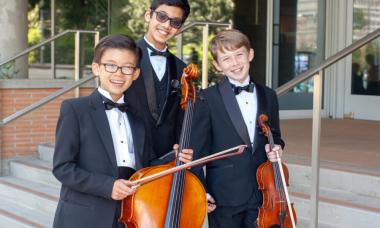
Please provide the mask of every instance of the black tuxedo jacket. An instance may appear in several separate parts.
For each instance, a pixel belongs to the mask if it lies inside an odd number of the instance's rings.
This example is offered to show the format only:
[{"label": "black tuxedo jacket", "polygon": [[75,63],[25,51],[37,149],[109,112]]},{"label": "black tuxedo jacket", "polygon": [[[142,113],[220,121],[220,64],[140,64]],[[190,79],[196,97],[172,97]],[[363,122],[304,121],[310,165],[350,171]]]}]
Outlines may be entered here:
[{"label": "black tuxedo jacket", "polygon": [[[240,155],[208,163],[206,166],[206,180],[204,180],[203,170],[199,166],[193,170],[206,186],[207,192],[213,196],[218,206],[240,206],[247,202],[250,197],[256,197],[259,202],[261,199],[261,194],[259,193],[256,178],[256,170],[259,165],[267,160],[264,145],[268,142],[257,125],[253,145],[251,145],[247,128],[236,99],[228,80],[225,77],[221,82],[214,86],[205,89],[202,93],[203,100],[197,101],[195,107],[191,139],[191,147],[194,151],[194,159],[240,145],[244,144],[249,147]],[[280,144],[284,148],[284,143],[281,138],[279,123],[279,117],[277,97],[274,91],[269,88],[255,84],[255,91],[257,91],[258,110],[257,115],[264,113],[268,115],[272,133],[276,144]]]},{"label": "black tuxedo jacket", "polygon": [[183,112],[180,108],[180,90],[174,86],[175,82],[180,82],[180,78],[183,72],[185,65],[182,61],[170,53],[166,60],[170,67],[167,68],[168,72],[167,90],[164,105],[160,114],[157,110],[157,101],[154,80],[155,74],[150,60],[146,41],[142,38],[137,43],[142,50],[142,57],[139,66],[141,70],[141,74],[140,76],[125,93],[126,99],[130,108],[138,114],[144,121],[146,127],[152,139],[153,148],[157,155],[161,156],[171,151],[174,144],[178,142],[183,116]]},{"label": "black tuxedo jacket", "polygon": [[[117,179],[118,173],[115,153],[110,128],[100,93],[96,90],[90,96],[67,100],[62,103],[60,115],[57,125],[56,134],[56,143],[53,161],[53,174],[62,184],[60,198],[57,208],[54,223],[55,228],[111,227],[114,221],[117,202],[111,199],[111,195],[114,181]],[[136,165],[136,170],[149,165],[156,156],[151,149],[150,143],[145,136],[146,132],[142,120],[131,113],[127,112],[133,136]]]}]

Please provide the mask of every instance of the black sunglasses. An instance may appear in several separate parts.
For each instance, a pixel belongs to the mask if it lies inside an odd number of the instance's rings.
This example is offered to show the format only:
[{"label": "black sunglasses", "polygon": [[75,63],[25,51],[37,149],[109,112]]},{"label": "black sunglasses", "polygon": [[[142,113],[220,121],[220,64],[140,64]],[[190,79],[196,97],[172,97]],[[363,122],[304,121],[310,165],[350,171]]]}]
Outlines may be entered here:
[{"label": "black sunglasses", "polygon": [[170,18],[165,12],[159,11],[152,11],[152,13],[156,13],[156,18],[158,22],[164,23],[169,20],[169,23],[171,27],[175,29],[179,29],[182,25],[183,24],[183,20],[182,19],[174,18]]}]

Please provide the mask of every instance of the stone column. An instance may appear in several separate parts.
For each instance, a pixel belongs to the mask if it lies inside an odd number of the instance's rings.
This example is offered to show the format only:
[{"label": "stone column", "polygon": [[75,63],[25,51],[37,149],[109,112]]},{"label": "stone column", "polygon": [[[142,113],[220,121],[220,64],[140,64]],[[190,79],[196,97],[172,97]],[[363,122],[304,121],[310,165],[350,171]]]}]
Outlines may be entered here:
[{"label": "stone column", "polygon": [[[28,47],[27,39],[28,29],[28,21],[27,17],[28,7],[28,0],[0,0],[0,26],[1,30],[0,41],[0,61],[7,59],[24,50]],[[28,78],[28,58],[26,54],[25,56],[17,59],[15,63],[9,63],[15,65],[8,70],[2,68],[3,73],[6,72],[10,74],[12,78]]]}]

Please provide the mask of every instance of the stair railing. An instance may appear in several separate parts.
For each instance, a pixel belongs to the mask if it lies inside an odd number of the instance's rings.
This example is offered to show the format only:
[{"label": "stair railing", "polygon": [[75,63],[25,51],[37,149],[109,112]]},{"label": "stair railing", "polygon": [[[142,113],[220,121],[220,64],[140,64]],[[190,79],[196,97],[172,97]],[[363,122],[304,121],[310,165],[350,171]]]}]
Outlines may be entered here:
[{"label": "stair railing", "polygon": [[[96,78],[93,76],[87,77],[80,79],[80,52],[81,48],[80,37],[81,34],[94,34],[94,42],[96,46],[99,40],[99,31],[77,30],[66,30],[62,32],[37,44],[32,46],[21,52],[12,57],[0,62],[0,67],[33,51],[47,44],[52,43],[56,40],[68,34],[75,33],[74,68],[74,76],[75,82],[49,95],[33,104],[22,109],[16,112],[5,118],[0,120],[0,128],[9,123],[23,116],[32,111],[37,109],[47,103],[75,88],[75,96],[78,97],[79,95],[79,87],[85,83]],[[1,130],[0,132],[0,177],[2,174],[2,164],[1,141]],[[55,75],[55,66],[53,61],[52,64],[52,74]]]},{"label": "stair railing", "polygon": [[[80,49],[81,51],[80,36],[82,34],[94,34],[94,38],[95,44],[98,43],[99,39],[99,31],[79,30],[66,30],[45,40],[39,43],[28,48],[12,57],[11,57],[0,62],[0,67],[25,55],[45,45],[52,43],[56,40],[68,34],[74,33],[75,35],[75,57],[74,55],[75,61],[75,67],[79,66],[80,62]],[[55,61],[51,61],[52,76],[55,78]],[[75,75],[79,80],[79,75],[80,71],[79,67],[75,69]]]},{"label": "stair railing", "polygon": [[[80,48],[81,50],[80,35],[83,34],[94,34],[94,40],[95,46],[99,41],[99,31],[77,30],[66,30],[58,34],[33,46],[32,46],[21,52],[12,57],[0,62],[0,67],[10,62],[27,54],[36,49],[53,42],[58,39],[68,34],[73,33],[75,34],[75,45],[74,54],[75,52],[74,61],[74,76],[75,82],[57,91],[35,103],[20,110],[1,120],[0,121],[0,127],[1,127],[19,118],[32,111],[53,100],[57,97],[62,95],[67,92],[76,88],[75,95],[77,98],[79,95],[79,87],[85,83],[95,78],[94,76],[87,77],[80,80]],[[0,174],[1,172],[1,153],[0,155]]]},{"label": "stair railing", "polygon": [[334,64],[370,42],[380,36],[380,29],[377,29],[364,37],[331,56],[318,65],[296,77],[278,88],[276,90],[277,95],[280,96],[284,94],[299,84],[313,77],[314,82],[313,85],[313,105],[312,128],[312,157],[311,161],[312,165],[311,194],[311,211],[310,226],[311,228],[318,227],[318,215],[319,181],[319,170],[320,166],[319,161],[320,137],[321,127],[321,113],[322,99],[323,71],[328,67]]}]

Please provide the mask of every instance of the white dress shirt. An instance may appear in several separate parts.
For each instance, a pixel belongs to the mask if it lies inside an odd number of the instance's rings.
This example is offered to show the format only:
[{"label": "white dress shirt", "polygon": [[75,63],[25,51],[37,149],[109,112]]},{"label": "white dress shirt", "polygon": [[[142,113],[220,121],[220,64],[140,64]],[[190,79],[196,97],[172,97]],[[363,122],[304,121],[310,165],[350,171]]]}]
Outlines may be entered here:
[{"label": "white dress shirt", "polygon": [[[133,142],[132,133],[128,118],[126,113],[122,112],[118,108],[114,108],[110,110],[105,110],[109,124],[113,142],[113,146],[115,151],[117,166],[122,167],[129,167],[135,169],[135,159]],[[98,91],[104,96],[112,101],[113,100],[108,91],[98,87]],[[124,95],[116,102],[117,103],[124,103]]]},{"label": "white dress shirt", "polygon": [[[252,143],[253,145],[256,128],[257,105],[257,95],[255,87],[252,93],[243,90],[242,92],[235,96],[237,100],[240,109],[246,126],[248,131],[251,143],[252,146]],[[241,83],[238,81],[228,78],[228,79],[232,85],[233,84],[236,86],[245,86],[249,84],[249,77],[247,77],[245,81]]]},{"label": "white dress shirt", "polygon": [[[167,58],[164,56],[150,56],[150,55],[152,51],[151,49],[147,48],[150,60],[151,63],[156,75],[160,82],[164,76],[166,69]],[[162,50],[160,50],[154,47],[154,45],[147,40],[146,37],[144,37],[145,41],[153,48],[158,51],[163,52],[164,52],[167,50],[167,46]]]}]

